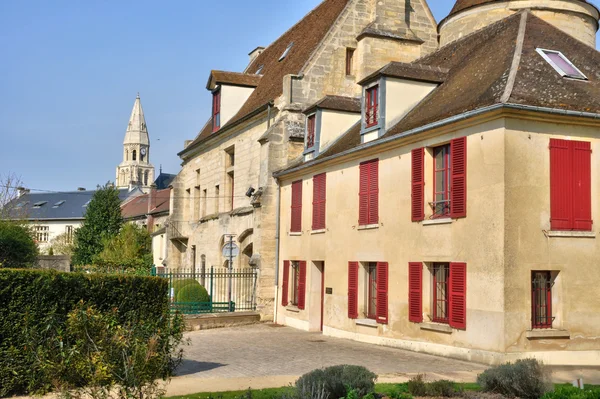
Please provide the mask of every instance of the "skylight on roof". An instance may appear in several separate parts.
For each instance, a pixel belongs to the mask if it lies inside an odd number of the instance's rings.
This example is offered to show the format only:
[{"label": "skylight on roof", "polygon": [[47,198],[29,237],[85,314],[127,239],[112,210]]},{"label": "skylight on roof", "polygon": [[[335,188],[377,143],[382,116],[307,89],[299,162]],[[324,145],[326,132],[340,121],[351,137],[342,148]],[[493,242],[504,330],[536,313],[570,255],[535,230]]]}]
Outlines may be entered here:
[{"label": "skylight on roof", "polygon": [[561,76],[570,78],[583,80],[587,80],[587,78],[566,56],[559,51],[537,48],[536,51],[558,72]]},{"label": "skylight on roof", "polygon": [[292,41],[287,47],[278,60],[281,61],[286,57],[293,46],[294,44]]},{"label": "skylight on roof", "polygon": [[67,201],[65,200],[62,200],[58,201],[58,202],[54,204],[53,208],[57,208],[64,204]]},{"label": "skylight on roof", "polygon": [[260,75],[264,67],[264,65],[260,65],[257,70],[255,74],[258,75]]},{"label": "skylight on roof", "polygon": [[41,201],[34,203],[33,208],[40,208],[48,202],[49,201]]},{"label": "skylight on roof", "polygon": [[86,208],[90,203],[91,201],[91,199],[87,201],[82,207]]}]

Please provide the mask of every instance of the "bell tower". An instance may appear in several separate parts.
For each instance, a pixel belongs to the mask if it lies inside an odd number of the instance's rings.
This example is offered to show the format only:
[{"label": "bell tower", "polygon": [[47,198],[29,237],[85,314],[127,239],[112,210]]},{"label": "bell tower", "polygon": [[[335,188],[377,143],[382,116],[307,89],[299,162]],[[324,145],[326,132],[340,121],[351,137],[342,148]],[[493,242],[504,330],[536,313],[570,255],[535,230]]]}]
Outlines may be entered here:
[{"label": "bell tower", "polygon": [[150,162],[150,145],[149,136],[139,94],[138,92],[131,114],[127,128],[123,145],[123,160],[117,168],[116,175],[116,184],[118,188],[125,188],[134,185],[141,187],[145,191],[150,188],[154,180],[154,167]]}]

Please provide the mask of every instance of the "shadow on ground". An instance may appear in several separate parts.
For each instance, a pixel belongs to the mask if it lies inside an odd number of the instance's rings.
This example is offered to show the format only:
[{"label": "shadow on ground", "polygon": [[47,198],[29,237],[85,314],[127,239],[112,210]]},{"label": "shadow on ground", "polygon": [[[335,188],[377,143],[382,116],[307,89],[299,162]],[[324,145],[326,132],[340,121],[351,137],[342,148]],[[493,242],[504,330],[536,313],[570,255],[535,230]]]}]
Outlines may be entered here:
[{"label": "shadow on ground", "polygon": [[220,367],[227,366],[227,364],[208,362],[202,362],[194,360],[184,359],[179,367],[176,369],[175,374],[177,376],[183,376],[198,373],[215,369]]}]

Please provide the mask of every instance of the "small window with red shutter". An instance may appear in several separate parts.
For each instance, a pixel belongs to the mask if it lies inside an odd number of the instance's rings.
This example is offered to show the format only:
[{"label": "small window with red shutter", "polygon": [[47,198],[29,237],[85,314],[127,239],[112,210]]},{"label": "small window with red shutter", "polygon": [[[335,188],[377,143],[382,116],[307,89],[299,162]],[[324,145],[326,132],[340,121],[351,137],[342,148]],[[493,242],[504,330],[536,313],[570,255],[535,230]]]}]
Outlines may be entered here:
[{"label": "small window with red shutter", "polygon": [[378,211],[379,201],[378,197],[379,191],[378,180],[378,159],[376,159],[361,163],[359,167],[360,171],[359,192],[359,226],[374,225],[379,224],[379,215]]},{"label": "small window with red shutter", "polygon": [[213,92],[212,116],[213,128],[213,132],[216,132],[220,127],[220,118],[221,98],[221,94],[220,89],[217,90]]},{"label": "small window with red shutter", "polygon": [[379,85],[375,85],[370,87],[365,90],[365,127],[369,128],[378,125],[379,121]]},{"label": "small window with red shutter", "polygon": [[291,203],[291,219],[290,232],[302,232],[302,226],[301,222],[302,216],[302,180],[292,182]]},{"label": "small window with red shutter", "polygon": [[307,117],[306,140],[306,149],[310,149],[310,148],[314,147],[315,143],[316,127],[316,114],[313,114]]},{"label": "small window with red shutter", "polygon": [[289,261],[285,260],[283,265],[282,292],[282,306],[286,306],[290,304],[297,307],[302,310],[305,309],[307,261]]},{"label": "small window with red shutter", "polygon": [[322,173],[313,177],[313,205],[312,226],[312,230],[320,230],[325,229],[326,225],[326,173]]},{"label": "small window with red shutter", "polygon": [[412,188],[411,195],[411,220],[414,222],[424,220],[425,215],[424,212],[424,197],[425,193],[424,191],[425,181],[424,164],[425,152],[424,148],[419,148],[412,150],[411,157],[411,184]]},{"label": "small window with red shutter", "polygon": [[363,262],[361,267],[358,262],[348,262],[348,317],[352,319],[356,319],[360,316],[365,318],[372,319],[381,324],[388,324],[388,278],[389,268],[387,262]]}]

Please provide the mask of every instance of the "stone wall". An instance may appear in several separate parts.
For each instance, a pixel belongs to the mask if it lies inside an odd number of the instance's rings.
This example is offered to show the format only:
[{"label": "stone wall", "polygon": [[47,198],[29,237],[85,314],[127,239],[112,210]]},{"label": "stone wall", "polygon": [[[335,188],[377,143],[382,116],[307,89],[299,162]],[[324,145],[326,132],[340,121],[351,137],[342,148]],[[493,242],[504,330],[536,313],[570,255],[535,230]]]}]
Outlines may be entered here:
[{"label": "stone wall", "polygon": [[65,256],[61,255],[62,256],[38,256],[38,267],[42,269],[50,269],[59,271],[64,272],[70,272],[71,270],[70,262],[71,260],[69,256]]}]

